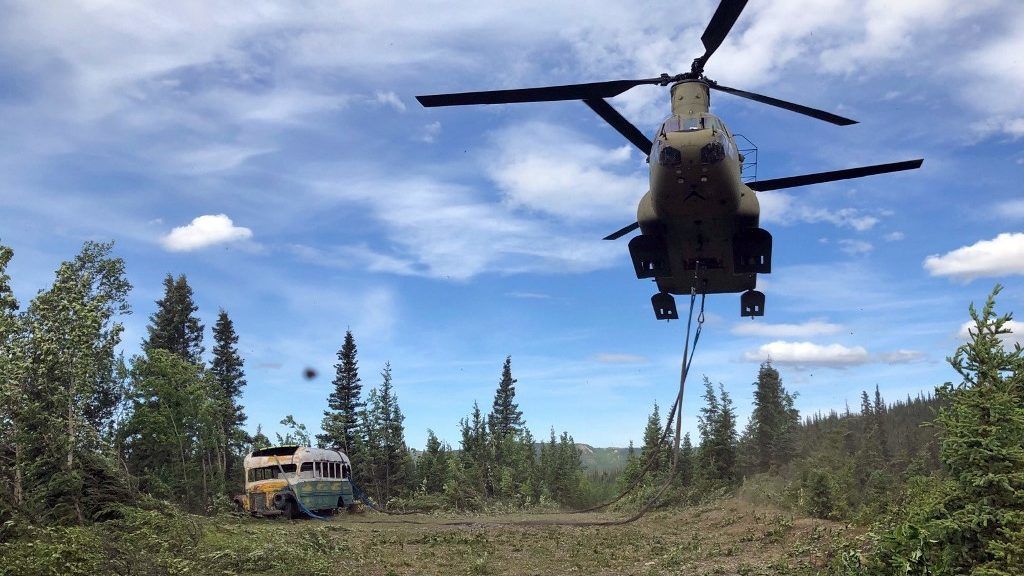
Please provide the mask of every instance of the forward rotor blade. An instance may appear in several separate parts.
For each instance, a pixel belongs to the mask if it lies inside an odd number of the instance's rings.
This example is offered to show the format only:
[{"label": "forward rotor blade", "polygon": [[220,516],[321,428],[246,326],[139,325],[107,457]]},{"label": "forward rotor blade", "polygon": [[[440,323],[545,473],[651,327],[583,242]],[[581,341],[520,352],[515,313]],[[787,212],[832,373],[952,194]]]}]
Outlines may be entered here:
[{"label": "forward rotor blade", "polygon": [[792,111],[841,126],[856,124],[857,121],[843,117],[821,110],[759,94],[724,86],[713,82],[709,82],[710,88],[763,103]]},{"label": "forward rotor blade", "polygon": [[754,191],[768,191],[862,177],[919,168],[923,164],[923,159],[913,160],[825,172],[750,182],[746,185]]},{"label": "forward rotor blade", "polygon": [[603,238],[603,240],[616,240],[626,235],[639,228],[639,224],[635,222]]},{"label": "forward rotor blade", "polygon": [[711,56],[721,45],[743,10],[748,0],[721,0],[719,5],[700,39],[706,50],[704,55],[697,59],[696,72],[702,71],[704,65]]},{"label": "forward rotor blade", "polygon": [[532,88],[443,94],[417,96],[416,99],[425,107],[533,102],[595,99],[612,97],[638,85],[664,83],[666,79],[658,78],[623,80]]},{"label": "forward rotor blade", "polygon": [[652,142],[635,126],[626,119],[609,104],[604,99],[585,99],[584,101],[590,108],[627,139],[647,155],[651,153]]}]

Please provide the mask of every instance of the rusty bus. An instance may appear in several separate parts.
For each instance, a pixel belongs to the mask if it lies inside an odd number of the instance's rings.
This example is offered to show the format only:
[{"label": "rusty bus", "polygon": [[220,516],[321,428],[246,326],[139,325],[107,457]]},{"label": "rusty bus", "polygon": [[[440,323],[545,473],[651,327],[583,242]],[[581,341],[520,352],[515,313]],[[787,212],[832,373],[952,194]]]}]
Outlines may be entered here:
[{"label": "rusty bus", "polygon": [[244,461],[245,477],[245,493],[233,498],[239,510],[256,516],[294,518],[304,513],[332,513],[339,509],[351,506],[355,500],[351,478],[351,462],[345,454],[336,450],[289,445],[259,449],[246,456]]}]

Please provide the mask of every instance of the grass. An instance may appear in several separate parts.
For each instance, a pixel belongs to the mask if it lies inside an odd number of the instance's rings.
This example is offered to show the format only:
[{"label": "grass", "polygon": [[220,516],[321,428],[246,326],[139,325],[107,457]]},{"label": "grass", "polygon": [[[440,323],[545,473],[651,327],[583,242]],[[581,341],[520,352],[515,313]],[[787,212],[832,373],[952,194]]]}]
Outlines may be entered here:
[{"label": "grass", "polygon": [[[683,573],[697,575],[730,574],[761,575],[822,573],[842,545],[852,536],[841,524],[795,517],[777,510],[730,498],[713,504],[653,512],[636,523],[621,526],[589,527],[567,525],[549,526],[515,526],[513,522],[558,521],[567,523],[617,518],[611,514],[557,515],[443,516],[415,516],[389,517],[374,513],[339,516],[327,522],[301,521],[222,520],[203,533],[199,554],[252,549],[244,542],[296,542],[295,552],[307,559],[318,554],[331,555],[333,563],[318,565],[312,573],[377,575],[426,574],[504,575],[579,574],[650,574]],[[231,562],[234,553],[225,553],[218,564],[218,573],[261,574],[259,565]]]},{"label": "grass", "polygon": [[[130,574],[144,576],[179,574],[243,575],[268,574],[348,575],[373,576],[424,575],[668,574],[761,576],[825,574],[832,560],[854,536],[844,526],[829,521],[800,518],[775,508],[736,497],[696,506],[656,510],[633,524],[603,527],[571,525],[578,522],[622,518],[614,514],[527,514],[387,516],[373,512],[342,514],[327,521],[307,520],[264,520],[230,516],[198,517],[172,512],[130,511],[120,520],[87,527],[49,528],[20,527],[21,537],[0,544],[0,575],[68,574]],[[561,522],[565,525],[543,525],[538,522]]]}]

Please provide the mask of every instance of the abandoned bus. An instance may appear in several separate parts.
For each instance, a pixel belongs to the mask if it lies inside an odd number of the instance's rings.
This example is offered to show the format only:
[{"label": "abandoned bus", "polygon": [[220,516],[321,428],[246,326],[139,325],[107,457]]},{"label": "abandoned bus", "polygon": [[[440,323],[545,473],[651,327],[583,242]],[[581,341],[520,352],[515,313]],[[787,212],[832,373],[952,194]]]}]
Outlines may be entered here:
[{"label": "abandoned bus", "polygon": [[303,508],[314,513],[332,513],[339,508],[346,508],[353,503],[353,490],[351,482],[351,464],[345,453],[335,450],[289,445],[259,449],[246,456],[244,461],[245,477],[245,494],[236,496],[234,500],[239,509],[258,516],[281,516],[295,519]]}]

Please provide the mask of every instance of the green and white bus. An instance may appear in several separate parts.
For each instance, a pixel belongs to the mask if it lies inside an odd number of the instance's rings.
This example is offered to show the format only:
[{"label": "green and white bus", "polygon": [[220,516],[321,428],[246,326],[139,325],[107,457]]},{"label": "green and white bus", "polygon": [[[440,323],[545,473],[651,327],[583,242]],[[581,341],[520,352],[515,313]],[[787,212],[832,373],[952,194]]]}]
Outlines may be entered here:
[{"label": "green and white bus", "polygon": [[296,518],[305,511],[317,514],[334,512],[340,508],[347,508],[353,504],[354,498],[351,476],[351,462],[345,454],[337,450],[287,445],[255,450],[245,458],[245,494],[236,496],[234,500],[239,509],[256,516],[282,516],[286,518]]}]

